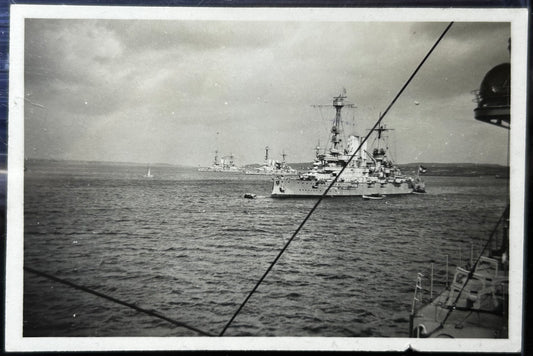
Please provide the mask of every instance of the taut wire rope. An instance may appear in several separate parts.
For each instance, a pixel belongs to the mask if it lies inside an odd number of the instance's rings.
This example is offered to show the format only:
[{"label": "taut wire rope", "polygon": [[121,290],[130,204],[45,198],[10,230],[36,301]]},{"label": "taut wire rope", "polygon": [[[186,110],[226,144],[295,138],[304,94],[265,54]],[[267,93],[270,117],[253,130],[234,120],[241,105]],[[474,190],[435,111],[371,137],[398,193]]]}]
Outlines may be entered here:
[{"label": "taut wire rope", "polygon": [[[358,147],[350,157],[346,164],[328,186],[290,238],[285,244],[276,257],[237,310],[218,336],[223,336],[227,329],[265,278],[287,248],[305,224],[334,184],[336,183],[339,177],[355,156],[361,149],[364,144],[397,100],[442,39],[454,23],[450,22],[446,28],[406,82],[374,125],[369,132],[361,142]],[[91,289],[26,266],[22,267],[26,271],[85,292],[100,297],[143,313],[166,321],[176,326],[183,327],[206,336],[214,336],[214,335],[187,324],[167,317],[156,311],[144,309],[132,304]]]},{"label": "taut wire rope", "polygon": [[196,332],[202,335],[207,336],[214,336],[214,335],[182,322],[174,320],[159,313],[155,311],[142,308],[135,305],[118,299],[105,294],[60,278],[51,275],[25,266],[24,269],[26,271],[34,274],[40,276],[85,292],[108,300],[135,310],[142,313],[164,320],[176,326],[183,327]]},{"label": "taut wire rope", "polygon": [[361,142],[358,147],[350,157],[344,166],[334,178],[319,198],[306,216],[272,262],[253,288],[249,293],[220,333],[219,336],[223,336],[226,331],[233,321],[241,311],[251,297],[279,259],[317,208],[332,187],[337,181],[344,171],[348,166],[355,156],[361,149],[363,145],[368,139],[373,132],[379,125],[388,112],[407,87],[437,46],[454,23],[450,22],[431,48],[399,91],[383,113],[381,115],[369,132]]}]

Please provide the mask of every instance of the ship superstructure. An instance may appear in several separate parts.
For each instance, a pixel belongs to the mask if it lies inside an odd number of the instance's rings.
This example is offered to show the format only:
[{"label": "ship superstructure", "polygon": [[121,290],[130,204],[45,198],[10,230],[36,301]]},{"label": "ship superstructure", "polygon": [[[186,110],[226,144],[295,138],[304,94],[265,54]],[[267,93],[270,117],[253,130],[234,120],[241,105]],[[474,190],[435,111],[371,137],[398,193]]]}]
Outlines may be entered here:
[{"label": "ship superstructure", "polygon": [[270,149],[267,145],[265,148],[265,154],[264,163],[262,166],[252,169],[245,170],[245,174],[254,175],[296,175],[299,173],[286,163],[286,156],[287,156],[285,152],[282,153],[282,161],[275,160],[269,158],[269,151]]},{"label": "ship superstructure", "polygon": [[238,173],[242,172],[242,169],[236,166],[234,160],[234,155],[232,154],[218,158],[218,150],[216,150],[214,160],[212,166],[208,167],[202,167],[197,170],[201,171],[222,172],[234,173]]},{"label": "ship superstructure", "polygon": [[343,93],[333,98],[332,104],[336,112],[331,130],[329,150],[323,153],[317,148],[312,170],[295,177],[278,176],[274,181],[271,197],[294,197],[319,196],[323,194],[331,182],[344,170],[328,193],[327,196],[349,196],[411,194],[414,187],[412,178],[403,175],[399,169],[388,156],[388,150],[385,145],[380,145],[384,132],[389,130],[382,125],[375,130],[377,134],[377,145],[369,153],[366,140],[359,151],[356,150],[364,139],[360,136],[351,133],[344,144],[342,125],[342,110],[345,105],[346,97]]}]

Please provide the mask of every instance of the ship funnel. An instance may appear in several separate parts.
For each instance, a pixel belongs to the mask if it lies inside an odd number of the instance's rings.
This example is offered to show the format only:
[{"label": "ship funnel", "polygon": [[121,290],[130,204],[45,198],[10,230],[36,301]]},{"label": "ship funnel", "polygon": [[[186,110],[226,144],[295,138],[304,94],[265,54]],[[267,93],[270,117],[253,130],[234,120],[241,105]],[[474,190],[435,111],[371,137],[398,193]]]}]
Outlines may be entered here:
[{"label": "ship funnel", "polygon": [[[348,154],[352,156],[359,146],[361,141],[360,137],[354,135],[350,135],[348,139]],[[355,158],[358,158],[362,157],[362,151],[363,153],[366,149],[366,141],[360,151],[356,154]]]}]

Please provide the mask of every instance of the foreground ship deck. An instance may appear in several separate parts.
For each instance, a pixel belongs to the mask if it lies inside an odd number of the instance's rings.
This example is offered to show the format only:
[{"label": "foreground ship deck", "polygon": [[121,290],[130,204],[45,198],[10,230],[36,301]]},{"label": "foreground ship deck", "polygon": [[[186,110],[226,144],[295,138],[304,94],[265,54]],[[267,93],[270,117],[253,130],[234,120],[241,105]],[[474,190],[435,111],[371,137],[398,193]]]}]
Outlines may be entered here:
[{"label": "foreground ship deck", "polygon": [[[488,239],[486,249],[497,231],[501,227],[501,246],[484,256],[482,252],[473,266],[457,267],[451,284],[433,300],[431,293],[433,289],[433,274],[431,277],[429,302],[423,299],[422,274],[418,275],[410,318],[409,337],[467,338],[508,338],[509,278],[509,204]],[[475,119],[484,122],[510,129],[510,63],[503,63],[490,70],[483,79],[479,91],[475,91],[478,106],[474,110]]]},{"label": "foreground ship deck", "polygon": [[470,271],[457,267],[452,283],[447,289],[430,302],[416,309],[417,302],[424,300],[421,296],[422,288],[420,275],[418,280],[413,305],[414,311],[411,317],[410,337],[469,338],[508,338],[508,332],[507,318],[508,312],[508,273],[500,260],[483,256],[473,273],[469,278]]}]

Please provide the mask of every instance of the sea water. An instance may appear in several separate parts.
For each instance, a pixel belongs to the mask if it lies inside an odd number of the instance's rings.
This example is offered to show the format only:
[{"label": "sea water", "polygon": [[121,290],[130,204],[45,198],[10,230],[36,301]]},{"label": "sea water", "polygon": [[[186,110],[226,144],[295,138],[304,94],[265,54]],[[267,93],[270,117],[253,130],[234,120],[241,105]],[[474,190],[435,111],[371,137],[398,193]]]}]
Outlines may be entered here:
[{"label": "sea water", "polygon": [[[169,166],[151,166],[152,178],[145,178],[147,166],[94,164],[36,161],[28,164],[24,180],[24,265],[92,289],[214,334],[220,332],[316,202],[316,198],[298,199],[270,199],[271,177],[198,171],[194,169]],[[435,263],[435,278],[445,279],[446,254],[450,264],[468,262],[472,255],[478,254],[505,207],[508,194],[508,180],[491,177],[438,177],[426,176],[427,195],[387,196],[384,200],[364,201],[361,197],[324,199],[317,209],[227,330],[225,336],[331,336],[354,337],[407,337],[409,316],[417,273],[423,272],[427,280],[431,263]],[[198,336],[195,332],[30,273],[24,272],[23,336]],[[245,193],[257,194],[257,199],[243,199]]]}]

